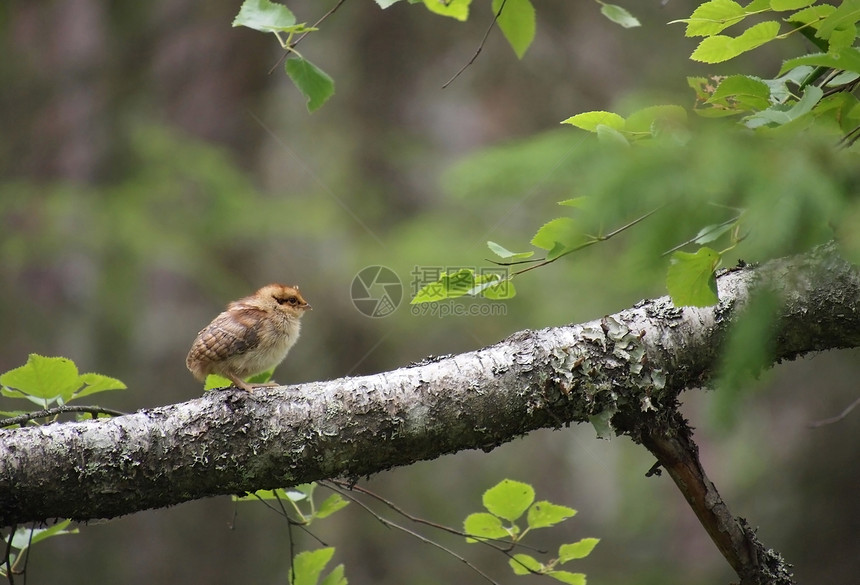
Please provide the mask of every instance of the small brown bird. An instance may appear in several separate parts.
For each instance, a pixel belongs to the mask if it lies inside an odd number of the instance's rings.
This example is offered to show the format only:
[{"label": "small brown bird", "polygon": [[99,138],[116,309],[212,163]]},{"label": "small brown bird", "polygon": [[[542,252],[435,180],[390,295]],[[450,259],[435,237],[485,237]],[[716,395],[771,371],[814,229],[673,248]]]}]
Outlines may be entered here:
[{"label": "small brown bird", "polygon": [[204,381],[209,374],[217,374],[230,380],[239,388],[250,392],[253,388],[243,379],[276,367],[281,362],[298,339],[300,331],[300,319],[305,311],[312,308],[301,295],[298,286],[271,284],[261,288],[252,295],[233,302],[206,327],[199,332],[186,359],[186,365],[197,380]]}]

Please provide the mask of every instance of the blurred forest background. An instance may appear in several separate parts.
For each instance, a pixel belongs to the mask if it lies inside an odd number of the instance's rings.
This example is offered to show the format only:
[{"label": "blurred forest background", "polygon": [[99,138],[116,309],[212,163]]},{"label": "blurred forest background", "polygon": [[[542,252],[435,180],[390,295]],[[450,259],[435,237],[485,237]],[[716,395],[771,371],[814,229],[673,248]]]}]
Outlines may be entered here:
[{"label": "blurred forest background", "polygon": [[[485,266],[487,239],[521,250],[565,193],[559,175],[574,181],[585,133],[558,124],[579,111],[619,108],[655,95],[689,106],[685,77],[706,72],[687,58],[695,43],[667,21],[688,16],[696,3],[681,0],[628,3],[644,25],[627,31],[604,19],[596,2],[538,2],[538,35],[522,62],[495,30],[475,63],[447,89],[440,88],[474,53],[492,16],[486,3],[475,3],[469,23],[456,23],[402,2],[385,11],[369,0],[346,2],[300,50],[336,79],[336,96],[312,116],[281,68],[267,75],[282,53],[272,38],[230,25],[240,3],[175,0],[141,3],[69,0],[62,2],[6,2],[0,8],[0,278],[0,372],[22,365],[30,352],[73,358],[83,371],[95,371],[124,380],[129,390],[100,396],[100,405],[129,411],[194,398],[203,390],[185,369],[184,357],[197,331],[230,301],[274,280],[298,284],[315,310],[305,317],[302,340],[276,374],[277,381],[293,383],[390,370],[432,354],[458,353],[494,343],[515,331],[590,320],[664,293],[661,274],[631,276],[629,262],[613,262],[612,245],[599,246],[517,280],[518,296],[504,306],[504,314],[443,318],[410,312],[415,269]],[[575,507],[580,513],[544,537],[558,544],[591,535],[602,540],[592,555],[570,569],[587,573],[591,584],[700,584],[731,582],[732,573],[667,477],[645,479],[652,456],[627,440],[599,441],[590,427],[534,433],[488,453],[468,452],[380,474],[362,483],[419,516],[458,527],[467,513],[479,510],[482,491],[506,477],[531,482],[540,498]],[[816,430],[806,423],[834,415],[857,396],[860,353],[847,350],[781,365],[745,401],[735,425],[716,425],[709,414],[714,394],[693,391],[684,396],[706,467],[732,510],[750,519],[764,543],[784,553],[802,583],[848,583],[855,576],[860,526],[857,455],[858,415]],[[262,506],[218,498],[83,526],[80,535],[53,539],[34,548],[28,571],[31,583],[287,583],[289,552],[286,523]],[[336,552],[351,584],[477,583],[480,577],[438,550],[385,528],[355,505],[313,528]],[[401,277],[406,298],[392,315],[374,320],[357,311],[349,295],[355,274],[373,264],[389,267]],[[503,148],[527,138],[530,156],[546,161],[546,174],[517,182],[507,192],[489,193],[472,187],[504,169],[481,164],[482,148]],[[504,558],[457,538],[435,533],[503,583],[537,583],[537,577],[513,577]],[[769,47],[742,61],[746,72],[771,74],[782,58]],[[300,21],[313,22],[333,4],[303,0],[290,4]],[[318,546],[303,535],[299,547]]]}]

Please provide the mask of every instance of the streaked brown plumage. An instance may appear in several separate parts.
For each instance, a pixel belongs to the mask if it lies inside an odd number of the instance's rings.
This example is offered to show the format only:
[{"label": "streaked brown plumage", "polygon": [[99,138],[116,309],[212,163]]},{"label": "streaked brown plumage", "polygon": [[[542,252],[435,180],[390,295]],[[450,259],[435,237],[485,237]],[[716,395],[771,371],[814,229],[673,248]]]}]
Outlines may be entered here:
[{"label": "streaked brown plumage", "polygon": [[233,302],[206,327],[199,332],[186,359],[186,365],[197,380],[204,381],[207,375],[216,374],[231,380],[236,386],[250,392],[253,388],[243,379],[276,367],[284,358],[300,336],[300,317],[311,307],[302,296],[297,286],[271,284],[261,288],[252,295]]}]

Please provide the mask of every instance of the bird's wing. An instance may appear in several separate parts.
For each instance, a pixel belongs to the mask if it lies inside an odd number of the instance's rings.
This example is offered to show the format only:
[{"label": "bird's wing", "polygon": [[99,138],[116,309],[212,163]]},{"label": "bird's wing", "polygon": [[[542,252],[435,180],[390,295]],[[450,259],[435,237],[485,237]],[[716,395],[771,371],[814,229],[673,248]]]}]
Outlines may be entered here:
[{"label": "bird's wing", "polygon": [[189,359],[202,359],[214,362],[252,350],[259,344],[261,327],[265,320],[265,312],[256,308],[244,307],[232,307],[227,311],[221,313],[205,328],[198,335],[193,346]]}]

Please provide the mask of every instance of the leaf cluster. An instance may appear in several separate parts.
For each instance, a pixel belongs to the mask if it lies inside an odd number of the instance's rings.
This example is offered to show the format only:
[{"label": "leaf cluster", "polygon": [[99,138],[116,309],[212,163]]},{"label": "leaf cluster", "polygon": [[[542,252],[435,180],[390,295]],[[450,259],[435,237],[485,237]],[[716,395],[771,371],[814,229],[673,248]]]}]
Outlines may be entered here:
[{"label": "leaf cluster", "polygon": [[[579,166],[590,170],[571,178],[577,185],[576,197],[559,202],[577,209],[577,215],[552,218],[540,227],[530,242],[544,254],[533,260],[534,251],[515,252],[491,240],[487,246],[511,272],[493,286],[533,268],[542,266],[615,234],[602,228],[613,214],[616,222],[630,221],[610,209],[621,200],[647,214],[639,203],[649,199],[643,178],[663,187],[666,197],[654,197],[651,204],[682,227],[699,231],[694,235],[680,236],[656,256],[668,256],[664,284],[676,305],[709,306],[719,301],[715,276],[726,255],[751,236],[751,248],[762,258],[793,252],[806,245],[840,236],[856,256],[860,245],[842,211],[850,207],[849,218],[860,214],[850,190],[838,185],[819,151],[822,138],[851,148],[860,134],[860,103],[854,93],[860,82],[860,49],[854,47],[860,0],[847,1],[837,7],[812,0],[755,0],[744,7],[732,0],[715,0],[703,3],[685,20],[687,37],[705,37],[691,58],[713,64],[728,60],[764,44],[794,34],[804,34],[820,51],[786,60],[775,77],[768,79],[742,74],[687,78],[697,100],[691,109],[675,104],[648,105],[627,115],[603,110],[579,113],[561,122],[593,134],[602,148],[600,156],[613,159],[614,169],[603,163],[595,170],[583,156]],[[731,163],[719,160],[732,152],[716,153],[706,169],[697,164],[686,168],[689,150],[701,149],[706,157],[715,154],[705,133],[721,135],[724,149],[735,149],[734,142],[760,143],[770,152],[785,148],[785,163],[766,155]],[[474,273],[456,272],[457,294],[483,294]],[[420,302],[443,300],[452,283],[438,281],[422,288]],[[774,19],[752,25],[733,38],[722,34],[754,17]],[[501,162],[483,155],[482,167],[511,168]],[[624,184],[624,175],[638,180],[638,186]],[[644,161],[658,164],[646,170]],[[795,144],[803,136],[806,147]],[[588,178],[603,173],[595,182]],[[694,113],[702,122],[689,119]]]},{"label": "leaf cluster", "polygon": [[[71,359],[60,357],[47,357],[31,353],[26,364],[0,375],[0,394],[10,398],[26,399],[46,409],[53,405],[62,406],[74,400],[97,393],[106,391],[126,389],[126,385],[117,379],[97,373],[88,373],[80,374],[76,365]],[[4,416],[17,416],[25,411],[1,412]]]},{"label": "leaf cluster", "polygon": [[[546,501],[535,501],[536,495],[533,487],[527,483],[506,479],[484,492],[482,501],[486,512],[471,513],[464,521],[464,530],[468,535],[467,542],[474,543],[484,540],[509,541],[514,546],[521,543],[526,535],[534,530],[553,526],[574,516],[578,512],[571,508]],[[573,543],[559,545],[557,556],[544,562],[527,553],[517,553],[510,556],[509,564],[516,575],[536,574],[545,575],[571,585],[584,585],[587,579],[583,573],[574,573],[556,568],[570,561],[587,557],[600,540],[595,538],[585,538]],[[520,527],[525,519],[525,527]]]},{"label": "leaf cluster", "polygon": [[242,26],[274,35],[283,49],[294,56],[285,62],[285,71],[287,75],[306,98],[308,111],[312,112],[322,106],[334,93],[334,81],[328,74],[301,55],[296,49],[295,35],[304,35],[319,30],[304,23],[298,23],[295,16],[286,6],[265,0],[245,0],[233,22],[233,27]]},{"label": "leaf cluster", "polygon": [[264,502],[275,501],[281,504],[287,503],[289,511],[287,515],[293,523],[308,526],[315,520],[325,518],[347,506],[349,502],[340,495],[336,493],[331,494],[321,502],[317,504],[314,499],[314,493],[318,484],[315,481],[311,483],[302,484],[288,489],[280,488],[272,490],[260,490],[244,496],[234,496],[232,500],[241,502],[248,501],[260,501]]},{"label": "leaf cluster", "polygon": [[[295,47],[308,34],[320,30],[316,27],[342,4],[342,0],[313,26],[298,22],[292,11],[284,5],[265,0],[244,0],[239,12],[233,22],[233,27],[242,26],[274,35],[289,57],[285,64],[285,72],[306,99],[306,105],[309,112],[315,111],[334,95],[334,80],[324,71],[301,55]],[[536,12],[531,0],[492,0],[493,25],[499,28],[518,58],[522,59],[535,38],[536,32]],[[408,4],[422,4],[432,13],[462,22],[469,19],[472,0],[408,0]],[[611,21],[625,28],[640,27],[639,21],[628,11],[622,7],[596,0],[601,7],[601,13]],[[380,8],[386,9],[402,0],[374,0]]]}]

